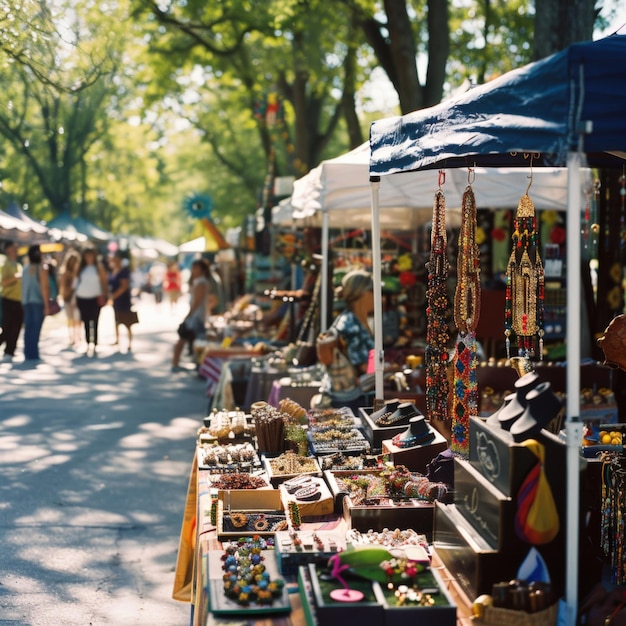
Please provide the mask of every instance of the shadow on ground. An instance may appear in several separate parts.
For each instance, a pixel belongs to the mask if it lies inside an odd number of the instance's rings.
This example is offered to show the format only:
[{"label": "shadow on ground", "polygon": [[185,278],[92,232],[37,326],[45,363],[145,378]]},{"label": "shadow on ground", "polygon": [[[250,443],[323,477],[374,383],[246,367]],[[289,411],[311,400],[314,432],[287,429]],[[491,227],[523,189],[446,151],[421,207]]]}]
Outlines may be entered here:
[{"label": "shadow on ground", "polygon": [[[195,435],[206,407],[203,382],[192,373],[172,375],[168,369],[178,319],[145,303],[141,307],[133,353],[123,354],[108,345],[113,333],[104,333],[99,357],[89,358],[65,347],[65,329],[58,322],[47,328],[41,346],[43,361],[34,365],[17,362],[0,364],[0,531],[0,625],[150,625],[171,626],[188,623],[189,606],[171,600],[174,564]],[[105,317],[100,324],[113,323]]]}]

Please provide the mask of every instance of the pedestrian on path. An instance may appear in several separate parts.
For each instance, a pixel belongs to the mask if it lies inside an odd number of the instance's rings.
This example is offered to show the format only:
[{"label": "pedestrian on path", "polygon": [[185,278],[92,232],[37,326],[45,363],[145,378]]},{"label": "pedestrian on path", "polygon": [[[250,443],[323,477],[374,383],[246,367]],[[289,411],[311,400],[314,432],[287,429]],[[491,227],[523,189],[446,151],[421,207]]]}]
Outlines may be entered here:
[{"label": "pedestrian on path", "polygon": [[67,320],[67,326],[70,347],[79,343],[80,337],[80,314],[77,307],[75,293],[78,277],[78,273],[80,261],[80,256],[76,250],[69,250],[63,260],[60,270],[60,294],[63,300],[64,308]]},{"label": "pedestrian on path", "polygon": [[88,353],[91,345],[93,349],[93,355],[96,354],[98,342],[98,325],[101,308],[106,304],[108,296],[108,278],[104,266],[99,262],[95,247],[86,247],[82,252],[76,291],[76,302],[84,325]]},{"label": "pedestrian on path", "polygon": [[119,346],[119,328],[121,324],[127,328],[128,338],[128,352],[131,352],[132,346],[132,332],[131,327],[138,322],[137,314],[132,308],[130,282],[130,271],[128,266],[124,265],[122,254],[118,249],[110,258],[111,273],[109,277],[109,290],[110,296],[109,303],[113,306],[115,318],[115,344]]},{"label": "pedestrian on path", "polygon": [[1,304],[2,310],[2,330],[0,334],[0,344],[5,343],[5,358],[13,358],[15,351],[16,345],[23,322],[23,310],[21,300],[22,276],[22,266],[17,260],[17,246],[15,242],[10,241],[5,244],[4,249],[6,260],[2,268],[1,276],[2,294]]},{"label": "pedestrian on path", "polygon": [[25,360],[39,360],[39,340],[44,317],[49,311],[48,304],[50,296],[50,280],[48,267],[42,261],[42,257],[39,245],[31,245],[28,251],[29,263],[23,271],[22,284],[22,304],[24,312],[24,354]]},{"label": "pedestrian on path", "polygon": [[209,264],[203,259],[197,259],[191,264],[190,291],[190,311],[178,328],[179,338],[174,348],[172,363],[172,371],[178,371],[182,369],[179,364],[181,355],[186,342],[193,342],[195,338],[203,336],[205,332],[205,326],[209,293]]},{"label": "pedestrian on path", "polygon": [[169,263],[163,283],[163,289],[170,303],[170,308],[173,312],[175,308],[182,291],[182,281],[181,274],[179,269],[178,262],[174,260]]}]

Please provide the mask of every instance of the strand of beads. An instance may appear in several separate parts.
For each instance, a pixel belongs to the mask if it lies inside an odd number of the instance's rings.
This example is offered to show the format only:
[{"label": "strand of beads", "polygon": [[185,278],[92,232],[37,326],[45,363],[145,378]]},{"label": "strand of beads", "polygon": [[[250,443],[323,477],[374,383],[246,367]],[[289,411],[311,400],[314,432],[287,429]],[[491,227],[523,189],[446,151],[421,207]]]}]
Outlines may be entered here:
[{"label": "strand of beads", "polygon": [[426,396],[427,414],[430,419],[446,420],[448,416],[448,389],[447,366],[449,357],[448,352],[448,343],[449,339],[447,317],[448,306],[447,283],[448,274],[447,239],[445,220],[445,195],[440,187],[434,197],[430,258],[427,264],[428,276],[427,303],[427,343],[425,351],[426,386]]},{"label": "strand of beads", "polygon": [[462,221],[459,236],[459,253],[457,259],[457,284],[454,303],[454,318],[459,334],[455,347],[455,353],[453,358],[454,390],[452,405],[451,449],[465,457],[469,456],[469,426],[470,416],[478,413],[477,360],[477,342],[475,332],[479,321],[481,292],[479,248],[476,240],[477,218],[475,196],[472,188],[469,184],[464,192],[462,204]]}]

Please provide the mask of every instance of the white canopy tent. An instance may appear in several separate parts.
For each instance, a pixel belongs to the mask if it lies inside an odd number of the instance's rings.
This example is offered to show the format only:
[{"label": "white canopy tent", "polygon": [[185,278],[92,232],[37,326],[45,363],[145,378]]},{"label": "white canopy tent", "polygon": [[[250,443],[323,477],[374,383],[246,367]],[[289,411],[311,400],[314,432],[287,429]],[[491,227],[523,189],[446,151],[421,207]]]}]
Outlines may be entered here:
[{"label": "white canopy tent", "polygon": [[[405,173],[402,177],[381,177],[379,192],[379,218],[376,226],[372,222],[371,204],[372,200],[369,176],[370,146],[367,142],[347,153],[335,158],[326,160],[294,183],[293,196],[280,204],[282,216],[288,204],[293,208],[292,219],[303,220],[322,228],[322,257],[328,260],[329,246],[328,232],[331,223],[336,228],[372,228],[373,240],[380,236],[380,230],[415,230],[418,226],[431,221],[433,200],[438,182],[438,173],[434,171],[417,171]],[[528,172],[515,168],[494,168],[476,167],[473,187],[479,208],[515,209],[529,183]],[[536,209],[565,211],[567,206],[567,173],[565,168],[541,168],[533,171],[532,194]],[[447,170],[445,187],[448,226],[458,225],[463,194],[468,182],[467,170],[460,170]],[[327,329],[327,271],[322,274],[321,330]]]}]

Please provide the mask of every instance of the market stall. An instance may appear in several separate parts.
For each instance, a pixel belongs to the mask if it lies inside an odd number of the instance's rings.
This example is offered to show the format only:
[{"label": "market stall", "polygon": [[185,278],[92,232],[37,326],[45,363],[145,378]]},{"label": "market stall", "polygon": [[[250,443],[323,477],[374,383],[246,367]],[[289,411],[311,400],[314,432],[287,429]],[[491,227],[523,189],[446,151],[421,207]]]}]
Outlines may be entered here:
[{"label": "market stall", "polygon": [[[367,623],[384,625],[401,606],[406,619],[426,618],[425,623],[457,625],[457,601],[464,601],[460,616],[468,617],[470,611],[462,589],[443,578],[443,565],[426,548],[433,529],[434,500],[450,498],[446,484],[425,479],[426,461],[447,445],[421,420],[425,433],[420,460],[405,458],[408,466],[387,464],[371,450],[370,442],[360,429],[361,419],[345,410],[306,410],[293,400],[283,399],[277,408],[257,401],[248,415],[242,411],[218,411],[207,417],[198,432],[196,450],[191,469],[174,585],[174,598],[192,604],[192,622],[195,626],[244,619],[250,623],[289,624],[298,626],[333,623],[338,619],[350,619],[364,610],[376,613]],[[232,592],[223,571],[230,571],[230,556],[240,559],[251,545],[258,546],[263,575],[277,584],[277,593],[265,598],[251,581],[248,590]],[[410,575],[394,577],[381,568],[381,553],[393,558],[390,549],[397,556],[409,550]],[[366,601],[355,603],[333,598],[333,589],[342,590],[349,584],[363,591]],[[365,573],[363,566],[348,562],[348,555],[371,559],[372,578],[356,578],[354,572]],[[391,583],[421,584],[424,589],[423,601],[407,597],[409,587],[390,588]],[[347,559],[335,573],[327,569],[328,559]],[[417,413],[414,408],[403,417],[403,430]],[[241,576],[241,560],[231,571]],[[310,588],[322,586],[324,593]],[[372,500],[371,489],[378,493]]]},{"label": "market stall", "polygon": [[[294,191],[289,201],[293,220],[322,227],[322,257],[329,259],[329,228],[373,228],[371,216],[371,193],[369,183],[370,144],[366,142],[354,150],[333,159],[326,160],[294,183]],[[381,230],[392,230],[414,231],[420,225],[432,220],[432,174],[416,171],[393,181],[381,179],[379,191],[379,213],[377,224]],[[476,192],[480,197],[484,208],[514,208],[517,204],[516,190],[527,183],[525,172],[509,168],[480,168],[476,172]],[[567,176],[564,168],[549,168],[536,173],[533,185],[537,209],[564,211],[566,207],[567,187]],[[461,203],[466,181],[465,173],[451,171],[447,181],[448,226],[459,225]],[[329,320],[322,319],[322,329],[326,328]],[[327,292],[323,284],[321,292],[323,300]],[[322,311],[328,310],[322,300]]]},{"label": "market stall", "polygon": [[[584,165],[604,167],[623,167],[626,150],[626,123],[623,114],[626,103],[626,92],[623,88],[626,71],[626,37],[615,35],[596,42],[573,45],[563,52],[505,75],[453,100],[401,118],[374,122],[371,131],[372,154],[370,168],[373,184],[373,222],[379,210],[377,199],[379,177],[422,169],[465,167],[476,165],[529,166],[523,155],[532,156],[534,165],[559,165],[568,167],[568,199],[567,228],[570,233],[579,233],[581,205],[580,167]],[[580,421],[580,346],[581,318],[579,313],[581,301],[580,276],[581,251],[578,237],[572,237],[567,253],[567,345],[568,376],[567,415],[567,575],[567,623],[575,624],[578,601],[578,580],[579,450],[582,432]]]}]

